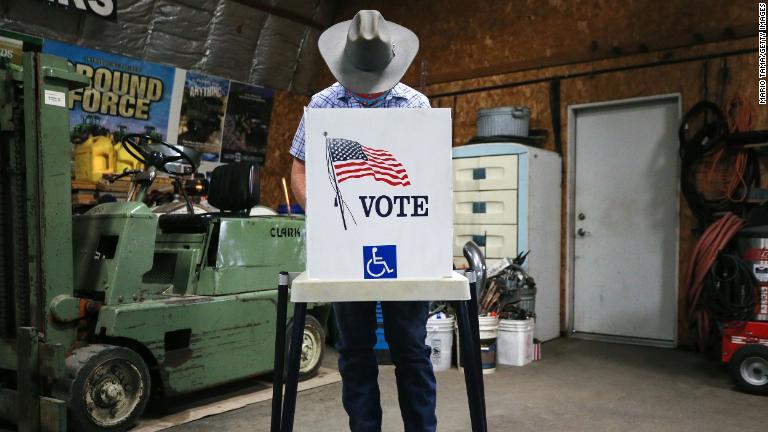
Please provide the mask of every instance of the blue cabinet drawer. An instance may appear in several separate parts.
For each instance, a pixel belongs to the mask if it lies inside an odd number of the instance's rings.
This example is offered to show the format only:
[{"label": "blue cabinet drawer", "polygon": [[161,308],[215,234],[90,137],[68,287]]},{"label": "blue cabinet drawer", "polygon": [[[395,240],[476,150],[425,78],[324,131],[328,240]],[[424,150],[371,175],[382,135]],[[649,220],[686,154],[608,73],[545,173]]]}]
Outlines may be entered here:
[{"label": "blue cabinet drawer", "polygon": [[486,191],[454,192],[454,224],[517,224],[518,205],[517,196],[518,190],[499,190],[497,191]]},{"label": "blue cabinet drawer", "polygon": [[507,155],[503,156],[496,156],[461,158],[453,159],[454,191],[469,191],[492,190],[517,189],[518,185],[518,155]]},{"label": "blue cabinet drawer", "polygon": [[487,258],[513,258],[518,255],[517,246],[517,239],[518,229],[517,225],[472,225],[458,224],[454,226],[454,237],[453,256],[463,256],[463,246],[469,241],[475,241],[484,251]]}]

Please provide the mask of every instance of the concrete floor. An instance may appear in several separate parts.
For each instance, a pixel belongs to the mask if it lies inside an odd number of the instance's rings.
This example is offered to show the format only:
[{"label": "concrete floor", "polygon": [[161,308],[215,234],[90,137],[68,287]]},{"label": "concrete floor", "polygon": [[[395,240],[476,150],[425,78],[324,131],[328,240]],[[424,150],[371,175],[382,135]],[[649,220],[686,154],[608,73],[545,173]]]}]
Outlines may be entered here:
[{"label": "concrete floor", "polygon": [[[765,416],[768,405],[768,398],[744,394],[735,390],[721,365],[694,352],[602,343],[572,339],[559,339],[543,345],[543,360],[522,368],[503,367],[486,377],[487,410],[490,431],[649,431],[764,431],[768,428]],[[346,431],[347,418],[339,400],[341,383],[299,393],[295,432]],[[443,432],[470,432],[463,376],[454,369],[438,374],[438,431]],[[169,429],[168,432],[237,431],[269,431],[270,402],[265,402]],[[379,370],[384,416],[383,432],[402,431],[392,366],[384,366]]]}]

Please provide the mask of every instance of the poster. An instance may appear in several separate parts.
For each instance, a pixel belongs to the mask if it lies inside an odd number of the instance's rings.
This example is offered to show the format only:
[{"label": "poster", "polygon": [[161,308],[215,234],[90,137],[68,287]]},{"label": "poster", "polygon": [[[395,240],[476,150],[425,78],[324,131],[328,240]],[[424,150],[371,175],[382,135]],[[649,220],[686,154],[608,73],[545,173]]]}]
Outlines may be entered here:
[{"label": "poster", "polygon": [[4,64],[8,63],[21,66],[23,61],[22,56],[23,41],[6,37],[0,35],[0,67],[4,66]]},{"label": "poster", "polygon": [[91,86],[69,92],[68,100],[70,112],[70,133],[72,142],[76,144],[82,143],[89,137],[108,137],[116,141],[122,133],[142,133],[166,139],[167,135],[175,68],[50,40],[44,42],[44,52],[65,58],[75,67],[76,71],[91,78]]},{"label": "poster", "polygon": [[263,166],[266,156],[268,129],[271,115],[273,100],[273,91],[264,88],[231,81],[224,125],[221,156],[221,162],[237,162],[242,161],[253,162]]},{"label": "poster", "polygon": [[[76,170],[75,177],[80,180],[98,181],[103,173],[120,172],[127,167],[134,168],[136,163],[131,157],[120,153],[119,141],[124,134],[135,133],[149,135],[172,144],[189,146],[203,154],[199,172],[207,173],[222,162],[247,161],[263,165],[266,155],[266,145],[274,91],[257,86],[235,82],[222,78],[50,40],[44,40],[43,52],[67,59],[74,68],[91,79],[90,87],[69,92],[67,103],[70,110],[70,138],[75,147]],[[0,61],[16,63],[21,60],[21,42],[0,36]],[[103,163],[92,163],[94,154],[103,159]]]},{"label": "poster", "polygon": [[450,109],[393,109],[376,110],[346,109],[306,109],[307,222],[307,272],[310,279],[339,280],[443,278],[452,275],[452,203],[451,116]]},{"label": "poster", "polygon": [[185,80],[178,133],[178,144],[191,147],[201,153],[203,161],[216,162],[220,160],[222,133],[230,85],[229,80],[221,78],[188,71]]}]

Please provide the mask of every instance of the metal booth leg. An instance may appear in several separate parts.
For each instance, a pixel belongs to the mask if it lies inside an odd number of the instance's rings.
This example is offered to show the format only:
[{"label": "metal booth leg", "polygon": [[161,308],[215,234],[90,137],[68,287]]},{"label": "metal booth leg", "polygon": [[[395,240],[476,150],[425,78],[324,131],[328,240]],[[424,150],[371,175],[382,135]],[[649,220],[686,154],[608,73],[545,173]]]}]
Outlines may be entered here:
[{"label": "metal booth leg", "polygon": [[485,398],[481,358],[480,359],[479,327],[477,320],[477,305],[474,273],[466,272],[470,282],[471,299],[467,301],[460,301],[454,303],[456,309],[460,342],[461,358],[463,362],[466,388],[472,428],[472,432],[487,432],[487,425],[485,405]]},{"label": "metal booth leg", "polygon": [[[271,432],[292,432],[293,428],[297,395],[301,351],[307,307],[306,303],[296,303],[294,307],[293,324],[285,384],[285,393],[283,401],[283,379],[285,359],[285,330],[287,323],[288,293],[289,281],[287,272],[281,272],[279,280],[276,331],[273,398],[272,407]],[[487,432],[485,397],[480,350],[479,325],[476,318],[478,311],[477,294],[475,286],[475,276],[473,272],[466,272],[470,282],[471,300],[455,302],[460,340],[461,357],[464,362],[464,371],[471,422],[473,432]]]},{"label": "metal booth leg", "polygon": [[283,380],[285,360],[285,346],[287,319],[288,298],[289,280],[287,271],[279,273],[278,296],[276,310],[275,344],[273,378],[273,391],[271,425],[271,432],[280,432],[282,413]]},{"label": "metal booth leg", "polygon": [[301,350],[303,342],[304,329],[306,316],[307,303],[295,303],[293,319],[293,323],[292,334],[289,351],[288,366],[285,388],[285,394],[283,406],[280,432],[292,432],[293,430],[300,364]]},{"label": "metal booth leg", "polygon": [[470,290],[471,296],[467,303],[468,307],[468,313],[474,344],[475,370],[478,376],[477,386],[478,384],[482,411],[482,419],[485,432],[487,429],[486,404],[485,395],[483,374],[480,337],[479,330],[479,320],[475,318],[479,316],[479,305],[477,280],[473,271],[470,280]]}]

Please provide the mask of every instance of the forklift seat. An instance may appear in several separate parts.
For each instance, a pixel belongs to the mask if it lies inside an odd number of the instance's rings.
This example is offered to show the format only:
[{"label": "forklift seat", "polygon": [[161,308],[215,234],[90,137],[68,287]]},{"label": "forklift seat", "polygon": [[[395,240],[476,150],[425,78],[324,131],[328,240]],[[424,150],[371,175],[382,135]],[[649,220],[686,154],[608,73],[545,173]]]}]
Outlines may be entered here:
[{"label": "forklift seat", "polygon": [[222,211],[218,213],[192,214],[164,214],[159,217],[159,228],[166,233],[206,233],[210,222],[218,217],[231,215],[236,216],[247,217],[251,208],[259,203],[259,167],[253,164],[240,162],[218,166],[213,170],[208,193],[208,203]]},{"label": "forklift seat", "polygon": [[213,170],[208,195],[208,203],[224,212],[239,212],[246,215],[259,201],[260,180],[258,166],[251,163],[240,162],[218,166]]}]

